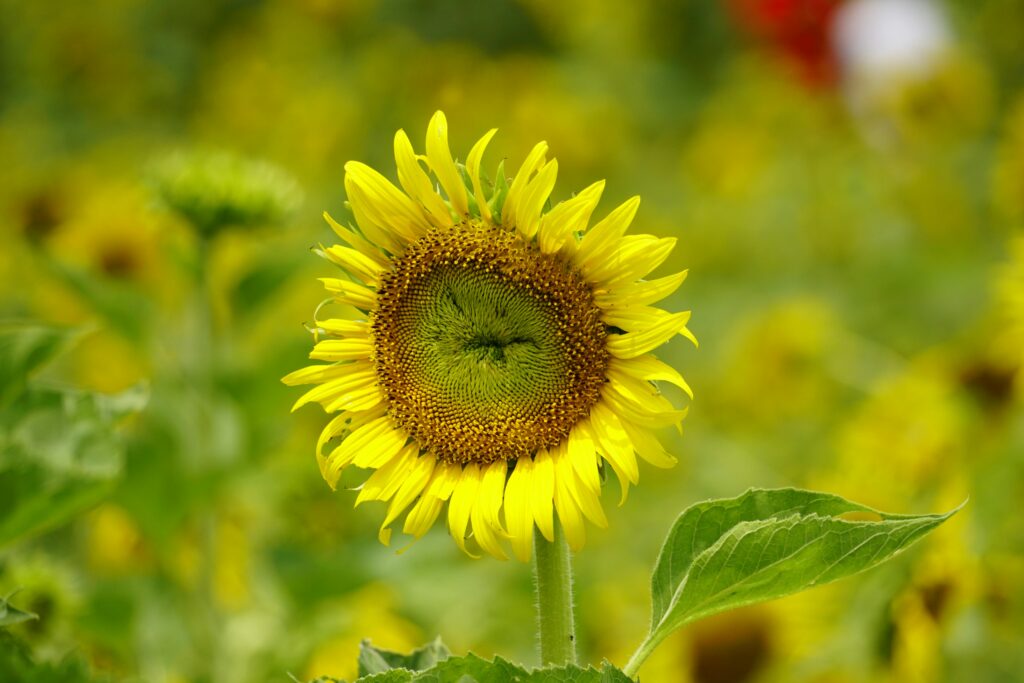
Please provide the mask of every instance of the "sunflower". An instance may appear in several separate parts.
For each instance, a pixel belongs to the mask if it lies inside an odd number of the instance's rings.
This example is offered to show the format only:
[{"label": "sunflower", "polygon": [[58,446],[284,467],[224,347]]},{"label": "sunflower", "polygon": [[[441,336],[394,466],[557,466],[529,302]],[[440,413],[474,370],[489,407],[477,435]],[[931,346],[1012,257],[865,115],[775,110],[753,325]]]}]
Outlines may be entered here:
[{"label": "sunflower", "polygon": [[[530,557],[535,526],[548,541],[554,538],[555,514],[573,551],[584,546],[586,519],[602,528],[607,522],[599,499],[606,466],[620,481],[623,501],[638,477],[638,457],[660,468],[675,464],[651,430],[678,424],[686,414],[661,393],[655,382],[667,382],[692,395],[681,374],[649,353],[678,334],[695,341],[687,326],[690,312],[670,313],[651,306],[680,287],[686,271],[653,280],[641,279],[665,261],[677,240],[646,235],[625,235],[640,203],[635,196],[587,229],[605,183],[599,182],[545,211],[559,168],[542,141],[533,148],[513,178],[506,179],[502,162],[492,185],[480,175],[481,159],[495,129],[475,143],[463,166],[452,159],[445,116],[438,111],[428,126],[425,156],[416,154],[404,130],[394,136],[400,190],[378,172],[356,161],[345,164],[345,189],[356,224],[347,228],[324,215],[344,244],[317,250],[351,277],[321,279],[330,297],[316,310],[312,359],[326,362],[292,372],[282,380],[289,385],[316,384],[293,407],[317,401],[332,417],[315,447],[322,475],[333,488],[346,468],[374,470],[360,487],[356,504],[374,500],[388,503],[379,538],[389,544],[392,524],[405,512],[403,531],[417,538],[428,532],[447,504],[447,525],[458,547],[472,555],[467,539],[492,556],[506,559],[505,540],[523,562]],[[321,313],[329,302],[357,309],[359,319],[329,317]]]}]

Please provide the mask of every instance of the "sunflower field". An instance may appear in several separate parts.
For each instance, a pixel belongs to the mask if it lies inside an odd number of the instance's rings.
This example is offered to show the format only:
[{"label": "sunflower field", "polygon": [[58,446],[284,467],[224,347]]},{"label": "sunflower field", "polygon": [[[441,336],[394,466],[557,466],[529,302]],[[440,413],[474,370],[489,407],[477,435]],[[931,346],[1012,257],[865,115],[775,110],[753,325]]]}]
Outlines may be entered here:
[{"label": "sunflower field", "polygon": [[802,683],[1024,683],[1024,3],[1019,0],[494,0],[490,2],[371,0],[0,0],[0,683],[497,682]]}]

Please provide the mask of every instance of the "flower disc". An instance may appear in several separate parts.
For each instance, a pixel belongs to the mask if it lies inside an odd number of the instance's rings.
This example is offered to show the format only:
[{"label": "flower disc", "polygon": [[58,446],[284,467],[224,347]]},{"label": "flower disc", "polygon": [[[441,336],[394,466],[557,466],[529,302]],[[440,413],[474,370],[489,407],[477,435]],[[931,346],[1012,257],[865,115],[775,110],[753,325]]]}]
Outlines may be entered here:
[{"label": "flower disc", "polygon": [[476,222],[430,232],[411,245],[381,280],[372,323],[375,367],[394,419],[426,450],[451,463],[487,463],[524,457],[559,443],[598,400],[610,357],[605,347],[607,332],[589,287],[566,261],[544,253],[512,231]]}]

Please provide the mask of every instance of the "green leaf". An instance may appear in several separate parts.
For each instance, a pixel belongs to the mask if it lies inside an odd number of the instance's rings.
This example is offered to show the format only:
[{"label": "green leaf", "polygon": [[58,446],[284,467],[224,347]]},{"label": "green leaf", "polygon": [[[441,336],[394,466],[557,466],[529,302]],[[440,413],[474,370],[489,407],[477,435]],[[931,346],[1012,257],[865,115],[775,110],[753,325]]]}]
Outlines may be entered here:
[{"label": "green leaf", "polygon": [[81,335],[79,330],[60,328],[29,322],[1,322],[0,327],[0,407],[7,405],[24,391],[29,377],[40,368],[69,347]]},{"label": "green leaf", "polygon": [[408,681],[412,683],[629,683],[630,679],[625,674],[606,663],[601,670],[590,667],[582,668],[574,665],[544,668],[530,671],[499,657],[490,662],[470,653],[464,657],[450,657],[439,662],[433,667],[423,671],[415,672],[403,669],[397,669],[360,678],[357,683],[395,683]]},{"label": "green leaf", "polygon": [[[452,657],[440,638],[408,655],[375,649],[365,640],[360,647],[358,683],[611,683],[629,683],[630,679],[605,661],[600,670],[591,667],[583,668],[574,665],[528,670],[499,657],[489,661],[472,654],[461,657]],[[310,683],[344,683],[328,677],[321,677]]]},{"label": "green leaf", "polygon": [[633,675],[647,655],[669,634],[692,621],[729,609],[777,598],[861,572],[894,557],[949,518],[960,508],[944,514],[902,515],[883,513],[833,495],[794,489],[763,490],[753,489],[736,498],[708,501],[690,507],[676,520],[661,551],[652,578],[652,623],[650,633],[625,670]]},{"label": "green leaf", "polygon": [[34,662],[25,645],[5,631],[0,631],[0,681],[15,683],[94,683],[109,682],[108,678],[91,674],[88,665],[80,659],[71,655],[60,661]]},{"label": "green leaf", "polygon": [[102,395],[32,387],[23,393],[16,404],[0,413],[0,546],[53,527],[98,502],[111,491],[122,469],[124,448],[117,426],[122,418],[141,409],[146,399],[145,389],[137,388],[115,395]]},{"label": "green leaf", "polygon": [[10,595],[5,598],[0,598],[0,627],[8,626],[32,620],[38,619],[38,615],[15,608],[9,604]]},{"label": "green leaf", "polygon": [[434,641],[407,655],[374,648],[367,639],[361,642],[358,663],[359,675],[364,676],[388,671],[394,669],[403,669],[411,671],[422,671],[430,668],[449,657],[451,653],[438,636]]},{"label": "green leaf", "polygon": [[[241,316],[262,310],[262,304],[271,298],[303,265],[307,255],[299,251],[296,256],[284,258],[280,253],[272,254],[273,258],[264,258],[256,262],[235,285],[230,294],[232,310]],[[314,249],[314,253],[320,253],[319,249]]]},{"label": "green leaf", "polygon": [[591,667],[583,668],[574,665],[551,667],[529,671],[520,666],[511,663],[499,657],[490,662],[471,654],[464,657],[450,658],[432,669],[416,675],[410,680],[416,683],[598,683],[628,683],[629,678],[606,663],[601,671]]}]

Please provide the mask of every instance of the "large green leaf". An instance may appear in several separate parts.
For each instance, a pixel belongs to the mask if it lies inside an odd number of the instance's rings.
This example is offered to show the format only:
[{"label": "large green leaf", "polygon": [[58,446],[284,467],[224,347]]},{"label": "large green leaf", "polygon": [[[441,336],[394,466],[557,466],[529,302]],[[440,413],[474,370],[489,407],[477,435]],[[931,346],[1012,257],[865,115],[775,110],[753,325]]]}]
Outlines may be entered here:
[{"label": "large green leaf", "polygon": [[[461,657],[451,657],[439,638],[407,656],[374,648],[366,641],[360,648],[358,683],[629,683],[629,678],[606,662],[600,670],[591,667],[583,668],[572,665],[529,670],[499,657],[489,661],[472,654]],[[325,676],[312,683],[342,683]]]},{"label": "large green leaf", "polygon": [[794,489],[764,490],[753,489],[734,499],[713,500],[694,505],[682,513],[673,526],[659,556],[652,578],[652,623],[650,633],[625,671],[633,674],[650,651],[673,631],[695,620],[736,607],[777,598],[861,572],[897,555],[957,512],[925,515],[900,515],[883,513],[833,495]]}]

